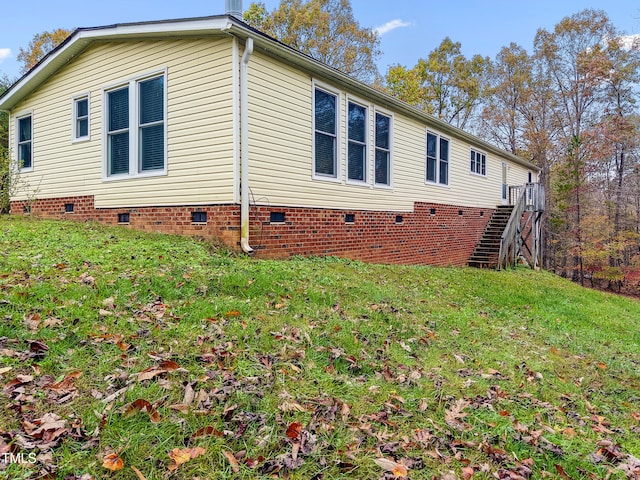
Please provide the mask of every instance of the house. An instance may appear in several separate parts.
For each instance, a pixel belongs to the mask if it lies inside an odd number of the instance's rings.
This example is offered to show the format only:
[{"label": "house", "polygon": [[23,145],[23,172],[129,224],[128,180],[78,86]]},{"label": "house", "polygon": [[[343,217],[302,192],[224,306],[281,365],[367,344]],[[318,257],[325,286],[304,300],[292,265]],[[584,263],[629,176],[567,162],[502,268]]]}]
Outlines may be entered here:
[{"label": "house", "polygon": [[499,204],[509,204],[509,187],[534,183],[539,168],[292,49],[254,29],[229,12],[220,16],[124,24],[78,29],[0,97],[0,110],[9,111],[11,152],[20,169],[22,187],[11,200],[11,213],[125,225],[151,231],[197,235],[264,258],[280,258],[292,255],[334,255],[374,262],[444,265],[467,264]]}]

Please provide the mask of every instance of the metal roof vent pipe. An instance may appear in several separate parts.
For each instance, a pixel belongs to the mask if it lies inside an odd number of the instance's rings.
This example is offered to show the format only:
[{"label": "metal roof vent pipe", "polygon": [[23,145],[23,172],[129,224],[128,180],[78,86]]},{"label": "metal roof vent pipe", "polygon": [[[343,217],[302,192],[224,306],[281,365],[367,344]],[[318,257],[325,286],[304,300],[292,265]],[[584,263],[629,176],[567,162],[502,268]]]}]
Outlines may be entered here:
[{"label": "metal roof vent pipe", "polygon": [[241,20],[242,20],[243,13],[242,0],[225,0],[225,14],[228,15],[233,16]]}]

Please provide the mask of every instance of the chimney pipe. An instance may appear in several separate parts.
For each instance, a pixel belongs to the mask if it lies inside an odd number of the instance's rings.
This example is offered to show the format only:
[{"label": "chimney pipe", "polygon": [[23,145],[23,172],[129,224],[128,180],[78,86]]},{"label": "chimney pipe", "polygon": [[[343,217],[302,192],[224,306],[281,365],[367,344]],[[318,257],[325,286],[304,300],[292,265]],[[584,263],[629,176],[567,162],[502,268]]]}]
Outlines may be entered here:
[{"label": "chimney pipe", "polygon": [[225,0],[225,14],[228,15],[233,16],[241,20],[242,20],[243,9],[242,4],[242,0]]}]

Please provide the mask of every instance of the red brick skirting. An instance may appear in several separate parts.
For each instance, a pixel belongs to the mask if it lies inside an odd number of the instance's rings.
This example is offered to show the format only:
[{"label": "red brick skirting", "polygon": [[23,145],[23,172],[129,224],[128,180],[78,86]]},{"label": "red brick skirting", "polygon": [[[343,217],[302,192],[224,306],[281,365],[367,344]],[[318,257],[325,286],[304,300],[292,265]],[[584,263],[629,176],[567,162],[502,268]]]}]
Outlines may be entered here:
[{"label": "red brick skirting", "polygon": [[[251,207],[250,245],[255,249],[255,255],[264,258],[284,258],[294,255],[330,255],[372,262],[464,266],[481,236],[493,210],[417,202],[413,212],[340,210],[285,207]],[[236,205],[220,205],[114,208],[95,208],[93,196],[72,197],[37,200],[32,206],[31,214],[38,217],[100,222],[109,225],[125,225],[131,228],[164,233],[190,235],[220,242],[235,250],[239,250],[240,230],[240,207]],[[24,214],[26,202],[15,201],[11,205],[12,214]],[[206,223],[192,220],[203,220],[196,212],[206,213]]]}]

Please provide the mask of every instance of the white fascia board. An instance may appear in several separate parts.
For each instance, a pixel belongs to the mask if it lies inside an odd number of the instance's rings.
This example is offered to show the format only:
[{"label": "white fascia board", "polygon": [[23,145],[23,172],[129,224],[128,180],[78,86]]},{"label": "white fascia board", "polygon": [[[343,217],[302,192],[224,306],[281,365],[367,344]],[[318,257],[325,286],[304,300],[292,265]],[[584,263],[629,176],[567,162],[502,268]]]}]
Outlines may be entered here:
[{"label": "white fascia board", "polygon": [[228,30],[231,24],[229,17],[211,17],[188,20],[165,21],[123,24],[102,27],[88,28],[80,28],[73,32],[69,38],[49,54],[37,65],[14,84],[0,99],[0,111],[9,111],[23,99],[63,66],[89,46],[92,42],[133,38],[164,37],[222,33]]},{"label": "white fascia board", "polygon": [[539,167],[524,159],[497,147],[424,111],[410,105],[388,94],[374,88],[316,60],[311,57],[275,40],[268,36],[241,23],[233,22],[229,27],[229,32],[243,39],[253,37],[256,49],[268,55],[281,60],[290,65],[294,65],[327,83],[342,88],[360,96],[392,111],[409,116],[441,132],[464,141],[476,147],[535,171],[541,171]]}]

